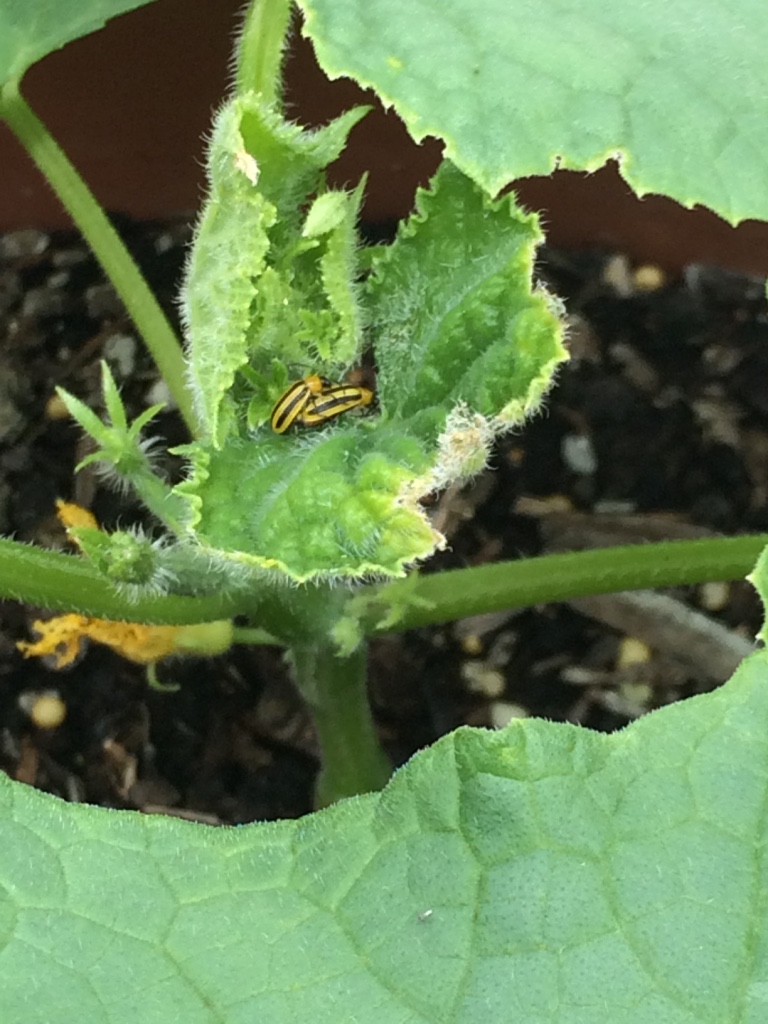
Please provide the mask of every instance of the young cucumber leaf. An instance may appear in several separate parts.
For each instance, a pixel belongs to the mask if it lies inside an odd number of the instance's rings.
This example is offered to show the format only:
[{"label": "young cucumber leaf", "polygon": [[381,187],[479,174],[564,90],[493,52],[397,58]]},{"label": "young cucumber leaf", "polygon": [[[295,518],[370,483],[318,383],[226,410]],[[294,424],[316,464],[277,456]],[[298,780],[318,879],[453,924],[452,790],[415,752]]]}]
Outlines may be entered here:
[{"label": "young cucumber leaf", "polygon": [[312,40],[320,65],[333,78],[345,75],[374,90],[399,113],[417,142],[430,134],[445,139],[445,154],[493,195],[514,178],[551,173],[555,166],[592,170],[617,154],[622,160],[622,173],[637,193],[662,192],[689,206],[703,202],[734,224],[746,218],[768,219],[767,167],[768,75],[765,46],[768,35],[768,5],[762,0],[725,4],[718,0],[645,0],[641,3],[617,4],[611,0],[562,0],[554,5],[536,0],[460,0],[372,3],[368,0],[298,0],[305,16],[304,31]]},{"label": "young cucumber leaf", "polygon": [[101,28],[109,19],[147,4],[151,0],[21,0],[0,0],[0,85],[12,79],[18,80],[31,65],[46,55],[73,40]]},{"label": "young cucumber leaf", "polygon": [[441,539],[417,509],[405,506],[400,496],[418,471],[427,469],[423,451],[415,441],[384,425],[378,428],[362,422],[294,439],[271,434],[265,426],[254,440],[230,443],[218,451],[187,447],[195,469],[192,479],[177,489],[192,501],[197,516],[193,524],[199,541],[220,560],[229,559],[279,572],[301,582],[319,576],[358,577],[370,573],[401,573],[406,563],[430,554]]},{"label": "young cucumber leaf", "polygon": [[530,293],[534,254],[541,237],[537,217],[523,212],[510,196],[493,203],[450,163],[444,161],[429,190],[418,190],[416,214],[403,226],[394,245],[380,247],[373,260],[368,290],[370,324],[375,338],[380,402],[392,418],[407,421],[410,430],[431,443],[443,428],[447,413],[462,403],[486,418],[498,417],[497,429],[520,422],[537,407],[558,365],[565,357],[560,335],[555,301],[543,291]]},{"label": "young cucumber leaf", "polygon": [[[234,406],[213,442],[185,449],[194,464],[194,475],[178,489],[194,506],[193,524],[200,542],[219,557],[277,570],[297,579],[401,575],[406,564],[430,554],[442,540],[430,527],[418,502],[425,495],[484,467],[492,439],[536,408],[565,352],[555,303],[543,292],[531,292],[532,263],[540,236],[535,216],[523,214],[509,197],[493,203],[461,173],[446,163],[428,192],[420,192],[417,212],[393,244],[375,256],[366,289],[358,296],[349,284],[353,244],[347,236],[348,208],[335,199],[314,201],[298,242],[312,241],[324,228],[332,239],[318,263],[306,263],[306,254],[284,228],[277,249],[291,256],[274,260],[270,248],[250,308],[246,303],[250,276],[242,274],[240,337],[229,350],[234,356],[225,372],[228,349],[221,330],[218,350],[199,331],[190,348],[193,374],[216,406],[234,375],[235,364],[248,357],[249,365],[239,397],[249,415]],[[301,352],[291,338],[299,332],[302,309],[286,307],[288,290],[306,311],[321,310],[320,296],[338,295],[333,320],[342,329],[324,334],[329,353],[348,363],[354,356],[356,325],[366,320],[378,372],[378,403],[364,419],[349,413],[317,429],[275,435],[263,421],[288,378],[274,370],[278,356],[291,365]],[[211,292],[210,308],[228,292]],[[277,263],[288,286],[278,284]],[[278,388],[270,395],[269,374]],[[330,375],[326,363],[314,368]],[[223,304],[231,316],[235,303]]]},{"label": "young cucumber leaf", "polygon": [[[298,366],[314,366],[321,354],[329,365],[347,366],[357,358],[362,344],[361,331],[354,312],[353,285],[343,295],[338,287],[322,289],[335,257],[347,282],[354,282],[353,239],[359,195],[338,194],[338,215],[322,232],[315,226],[312,236],[302,236],[303,204],[322,184],[322,169],[341,152],[350,128],[365,114],[365,107],[352,110],[318,132],[305,132],[280,118],[257,97],[247,94],[233,98],[217,115],[209,147],[208,170],[211,191],[200,220],[182,294],[192,384],[199,416],[216,447],[237,427],[231,393],[237,370],[248,366],[265,385],[275,357]],[[264,420],[270,407],[265,386]]]},{"label": "young cucumber leaf", "polygon": [[3,1019],[31,1024],[124,1024],[293,1022],[399,1024],[507,1024],[511,1021],[606,1024],[697,1024],[704,1022],[763,1022],[768,1008],[768,875],[762,853],[768,840],[768,655],[754,654],[722,690],[665,708],[610,736],[567,725],[524,719],[497,733],[463,728],[415,757],[382,792],[351,800],[299,821],[218,830],[167,818],[70,805],[0,776],[0,955]]},{"label": "young cucumber leaf", "polygon": [[107,364],[102,362],[102,373],[105,404],[110,423],[105,424],[81,401],[61,388],[56,389],[71,415],[98,445],[97,449],[84,457],[77,469],[92,463],[98,463],[117,480],[134,488],[141,497],[145,505],[173,532],[180,535],[186,532],[183,520],[184,504],[155,472],[152,463],[153,441],[142,437],[142,431],[164,406],[158,404],[146,409],[129,425],[120,394]]}]

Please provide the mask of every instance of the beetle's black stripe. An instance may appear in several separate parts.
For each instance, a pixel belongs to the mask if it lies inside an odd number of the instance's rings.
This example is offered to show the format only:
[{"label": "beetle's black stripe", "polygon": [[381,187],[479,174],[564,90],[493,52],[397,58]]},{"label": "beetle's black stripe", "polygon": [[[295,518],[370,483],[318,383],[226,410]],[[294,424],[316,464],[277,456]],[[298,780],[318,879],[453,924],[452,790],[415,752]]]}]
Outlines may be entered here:
[{"label": "beetle's black stripe", "polygon": [[331,388],[318,395],[311,398],[297,416],[298,422],[304,426],[315,426],[357,407],[369,405],[373,398],[373,393],[369,389],[348,385],[340,385]]},{"label": "beetle's black stripe", "polygon": [[304,381],[298,381],[282,396],[273,408],[270,419],[271,429],[277,433],[284,433],[297,418],[303,408],[311,398],[312,392]]}]

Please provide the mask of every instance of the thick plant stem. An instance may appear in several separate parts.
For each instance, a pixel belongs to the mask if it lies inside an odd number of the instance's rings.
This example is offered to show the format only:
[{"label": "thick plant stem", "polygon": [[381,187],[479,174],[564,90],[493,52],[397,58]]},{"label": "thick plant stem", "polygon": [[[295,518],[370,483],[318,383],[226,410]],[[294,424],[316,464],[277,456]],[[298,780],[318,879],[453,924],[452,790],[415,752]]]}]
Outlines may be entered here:
[{"label": "thick plant stem", "polygon": [[153,357],[193,436],[197,433],[197,425],[190,394],[185,385],[185,371],[183,354],[176,335],[138,268],[104,212],[70,161],[21,95],[17,81],[11,80],[0,87],[0,115],[10,127],[44,175],[90,246],[99,262],[120,296]]},{"label": "thick plant stem", "polygon": [[281,66],[291,13],[291,0],[251,0],[244,22],[237,49],[236,88],[239,94],[251,90],[260,94],[268,103],[281,101],[282,83]]},{"label": "thick plant stem", "polygon": [[325,806],[342,798],[378,790],[384,786],[391,773],[391,767],[378,743],[366,690],[366,651],[360,649],[347,658],[336,657],[329,648],[293,648],[292,656],[297,686],[311,708],[322,756],[322,766],[316,789],[317,806]]},{"label": "thick plant stem", "polygon": [[610,547],[497,563],[427,575],[386,584],[371,590],[368,610],[361,616],[365,635],[427,626],[474,615],[599,594],[745,578],[768,542],[767,534]]}]

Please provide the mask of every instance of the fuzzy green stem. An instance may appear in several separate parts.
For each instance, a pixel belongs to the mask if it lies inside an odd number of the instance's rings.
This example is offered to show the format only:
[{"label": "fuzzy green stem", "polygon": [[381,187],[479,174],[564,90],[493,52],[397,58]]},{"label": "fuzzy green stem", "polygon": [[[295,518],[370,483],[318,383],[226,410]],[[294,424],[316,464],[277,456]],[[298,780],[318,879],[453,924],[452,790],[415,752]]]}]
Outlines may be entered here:
[{"label": "fuzzy green stem", "polygon": [[[374,592],[371,610],[363,619],[363,630],[370,635],[380,631],[401,630],[441,623],[468,616],[597,594],[724,580],[743,579],[752,570],[759,555],[768,542],[767,534],[622,546],[560,554],[449,571],[385,585]],[[399,606],[401,610],[394,625],[380,629],[378,625],[388,610]]]},{"label": "fuzzy green stem", "polygon": [[142,595],[136,600],[129,599],[100,574],[87,558],[59,553],[0,537],[0,598],[17,600],[59,612],[72,612],[103,619],[162,625],[189,625],[226,619],[238,614],[247,615],[254,625],[234,634],[235,642],[285,644],[308,635],[307,608],[285,586],[271,586],[256,572],[249,577],[247,567],[242,567],[243,577],[235,587],[217,587],[216,592],[195,597],[170,594]]},{"label": "fuzzy green stem", "polygon": [[245,603],[243,596],[220,591],[213,595],[194,597],[167,595],[145,596],[134,602],[119,593],[83,558],[46,550],[6,539],[0,539],[0,596],[63,612],[76,611],[82,614],[112,620],[179,625],[224,619],[242,610]]},{"label": "fuzzy green stem", "polygon": [[366,691],[366,652],[360,649],[347,658],[337,658],[329,648],[313,647],[309,648],[295,648],[292,652],[296,683],[312,712],[322,756],[322,766],[316,789],[317,805],[324,806],[346,797],[378,790],[385,785],[391,773],[391,768],[378,742]]},{"label": "fuzzy green stem", "polygon": [[[183,536],[186,530],[184,519],[184,503],[168,485],[155,474],[147,461],[141,469],[124,475],[124,477],[134,489],[147,509],[177,537]],[[120,473],[119,462],[115,469]]]},{"label": "fuzzy green stem", "polygon": [[0,115],[15,134],[46,178],[90,246],[105,273],[113,284],[153,357],[192,434],[197,433],[197,421],[192,406],[190,394],[185,385],[185,368],[183,354],[176,335],[135,263],[104,212],[74,167],[40,120],[22,97],[17,80],[10,80],[0,88]]},{"label": "fuzzy green stem", "polygon": [[291,0],[251,0],[244,22],[237,49],[236,88],[238,94],[252,90],[260,94],[269,103],[279,103],[282,95],[282,76],[281,71],[284,49],[291,16]]}]

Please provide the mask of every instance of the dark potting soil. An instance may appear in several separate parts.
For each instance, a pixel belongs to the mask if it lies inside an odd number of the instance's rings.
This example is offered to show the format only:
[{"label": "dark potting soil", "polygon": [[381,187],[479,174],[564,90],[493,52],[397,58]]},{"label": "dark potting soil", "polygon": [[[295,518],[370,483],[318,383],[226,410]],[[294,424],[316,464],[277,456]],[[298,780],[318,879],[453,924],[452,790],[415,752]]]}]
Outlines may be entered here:
[{"label": "dark potting soil", "polygon": [[[468,487],[451,489],[434,502],[431,512],[450,545],[422,568],[431,571],[581,547],[768,530],[768,318],[763,281],[694,265],[679,279],[668,281],[656,267],[633,267],[620,253],[540,251],[539,276],[567,304],[571,357],[542,413],[498,445],[490,468]],[[15,646],[40,611],[7,601],[0,605],[0,768],[16,778],[71,800],[175,814],[217,824],[297,816],[310,810],[317,763],[313,731],[277,649],[238,647],[220,658],[161,665],[160,678],[180,684],[175,694],[149,689],[143,670],[95,643],[70,670],[56,671],[38,659],[24,661]],[[478,617],[437,628],[387,636],[370,645],[370,691],[382,740],[395,765],[461,723],[501,726],[513,716],[536,715],[611,731],[655,707],[716,687],[752,647],[761,612],[749,583],[738,581],[645,594],[618,595]],[[114,292],[77,235],[29,231],[0,236],[0,533],[58,549],[67,543],[53,511],[58,496],[89,506],[106,530],[145,520],[138,504],[109,490],[90,467],[76,476],[73,469],[86,450],[84,438],[53,396],[60,384],[101,412],[99,360],[107,358],[132,416],[165,396],[163,385]],[[119,224],[120,230],[172,318],[189,229],[187,224]],[[29,715],[37,697],[51,690],[61,697],[67,716],[57,728],[38,728]],[[153,426],[172,446],[186,439],[177,415],[168,411]],[[164,468],[172,478],[183,468],[169,455]]]}]

